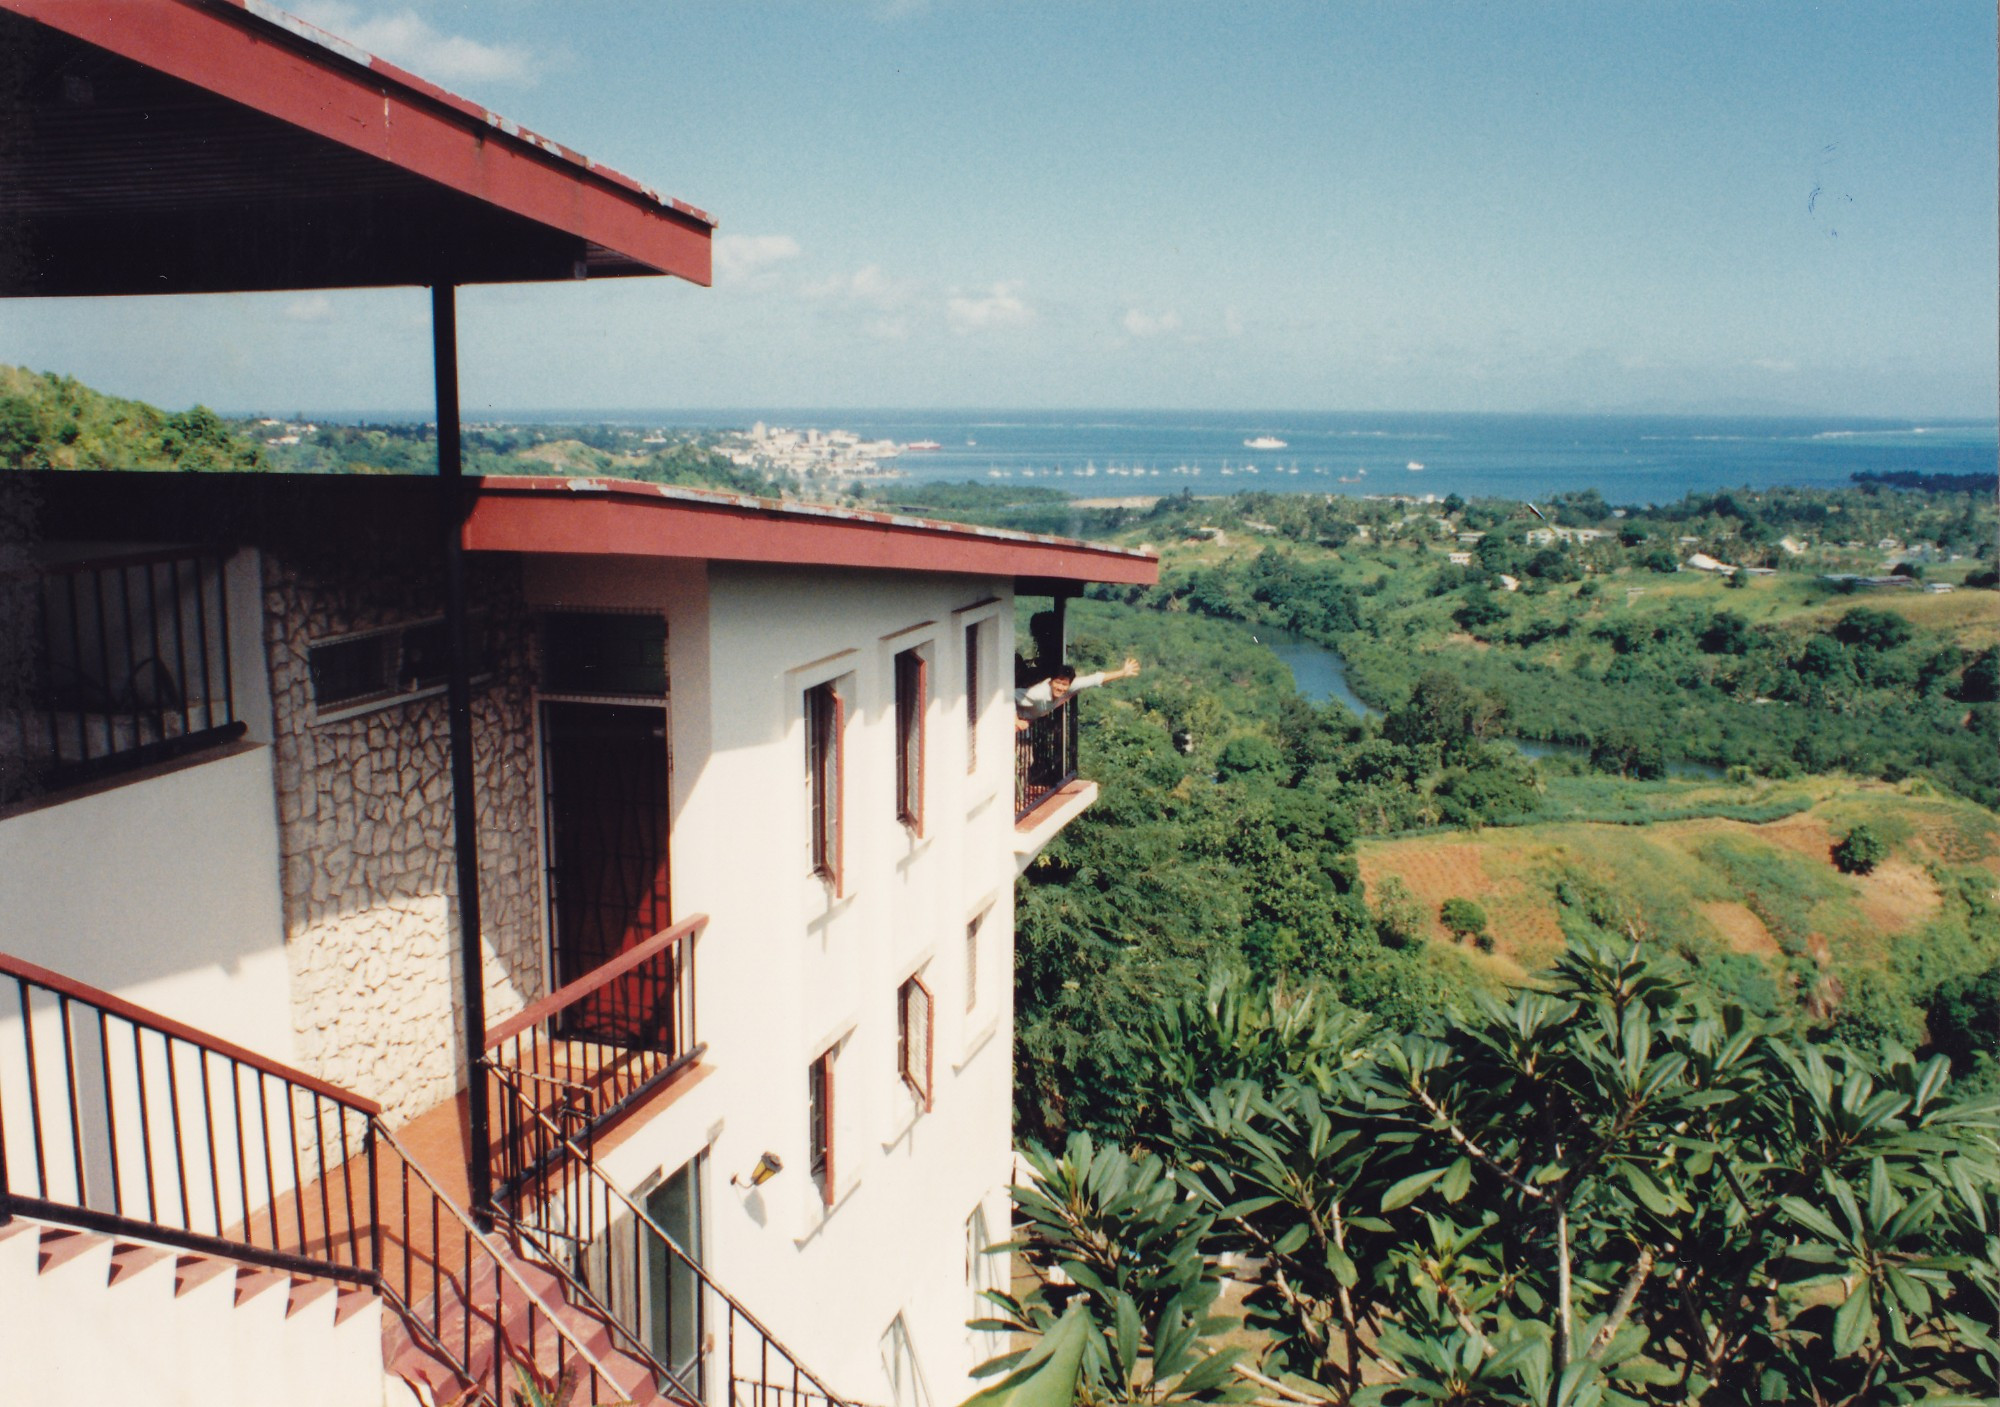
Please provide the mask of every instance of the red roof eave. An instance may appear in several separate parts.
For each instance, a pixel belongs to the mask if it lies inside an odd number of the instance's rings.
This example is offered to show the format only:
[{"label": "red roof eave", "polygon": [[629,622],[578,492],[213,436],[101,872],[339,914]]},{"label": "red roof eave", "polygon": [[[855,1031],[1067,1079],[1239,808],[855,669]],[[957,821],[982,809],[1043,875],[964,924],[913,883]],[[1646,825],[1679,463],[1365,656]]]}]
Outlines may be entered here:
[{"label": "red roof eave", "polygon": [[316,29],[261,0],[149,0],[5,0],[7,8],[54,29],[473,198],[587,240],[642,265],[704,285],[710,284],[712,219],[691,205],[671,200],[627,177]]},{"label": "red roof eave", "polygon": [[1145,585],[1158,579],[1158,560],[1154,555],[1072,540],[904,516],[780,502],[748,496],[616,480],[537,478],[482,478],[463,532],[467,550],[531,553],[685,558],[772,564],[865,568]]}]

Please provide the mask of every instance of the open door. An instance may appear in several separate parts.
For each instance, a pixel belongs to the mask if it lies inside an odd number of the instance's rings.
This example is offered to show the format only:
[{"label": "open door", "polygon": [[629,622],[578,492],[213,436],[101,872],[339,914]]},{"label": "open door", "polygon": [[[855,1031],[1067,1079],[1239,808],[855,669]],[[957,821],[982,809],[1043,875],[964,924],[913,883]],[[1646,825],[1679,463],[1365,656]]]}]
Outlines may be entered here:
[{"label": "open door", "polygon": [[[659,706],[552,702],[544,704],[543,725],[549,884],[556,986],[567,985],[670,926],[668,750],[665,709]],[[562,1037],[670,1050],[675,1006],[671,981],[645,976],[645,968],[610,984],[569,1009]]]}]

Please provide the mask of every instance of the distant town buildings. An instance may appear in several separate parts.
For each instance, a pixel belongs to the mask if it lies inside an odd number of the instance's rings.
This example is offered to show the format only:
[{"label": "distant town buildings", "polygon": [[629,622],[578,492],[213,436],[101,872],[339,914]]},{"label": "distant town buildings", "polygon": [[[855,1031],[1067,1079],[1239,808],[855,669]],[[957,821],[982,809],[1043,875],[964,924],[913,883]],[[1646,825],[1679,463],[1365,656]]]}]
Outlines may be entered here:
[{"label": "distant town buildings", "polygon": [[747,433],[723,436],[717,448],[737,467],[800,481],[892,477],[902,472],[887,465],[911,447],[887,439],[865,440],[853,431],[768,427],[760,420]]}]

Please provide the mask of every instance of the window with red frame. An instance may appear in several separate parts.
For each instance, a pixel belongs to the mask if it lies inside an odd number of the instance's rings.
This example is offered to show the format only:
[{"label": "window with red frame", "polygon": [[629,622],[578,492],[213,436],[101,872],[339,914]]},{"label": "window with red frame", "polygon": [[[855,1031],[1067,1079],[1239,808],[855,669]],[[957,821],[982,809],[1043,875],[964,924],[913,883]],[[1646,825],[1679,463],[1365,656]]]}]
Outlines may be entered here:
[{"label": "window with red frame", "polygon": [[811,872],[830,882],[836,894],[842,893],[843,869],[842,799],[843,783],[842,738],[844,727],[844,702],[833,684],[826,683],[805,691],[806,757]]},{"label": "window with red frame", "polygon": [[823,1202],[830,1207],[834,1199],[834,1049],[828,1049],[810,1063],[808,1073],[809,1173],[819,1188]]},{"label": "window with red frame", "polygon": [[933,1106],[934,1006],[931,992],[919,977],[912,976],[900,988],[898,994],[898,1064],[902,1079],[920,1101],[923,1109],[928,1112]]}]

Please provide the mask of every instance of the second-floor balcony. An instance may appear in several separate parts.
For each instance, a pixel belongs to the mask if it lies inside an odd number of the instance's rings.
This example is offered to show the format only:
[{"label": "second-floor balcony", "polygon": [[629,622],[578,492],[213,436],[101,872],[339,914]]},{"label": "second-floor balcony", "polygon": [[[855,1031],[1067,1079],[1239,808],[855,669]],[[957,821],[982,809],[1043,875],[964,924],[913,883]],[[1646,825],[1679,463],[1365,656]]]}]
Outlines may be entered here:
[{"label": "second-floor balcony", "polygon": [[12,755],[23,775],[37,787],[62,788],[164,760],[242,735],[233,692],[228,599],[223,558],[217,553],[183,549],[64,561],[0,577],[0,618],[28,647],[15,697],[0,699],[0,760]]},{"label": "second-floor balcony", "polygon": [[696,1034],[696,941],[708,922],[704,914],[680,922],[560,988],[487,1031],[485,1066],[493,1089],[492,1186],[504,1196],[561,1154],[547,1133],[552,1129],[587,1145],[593,1133],[692,1067],[706,1050]]}]

